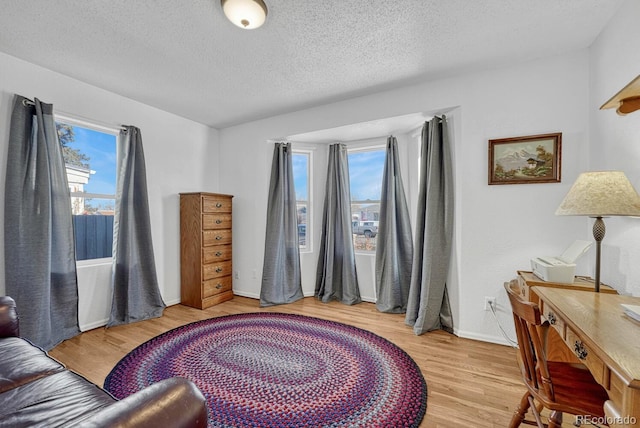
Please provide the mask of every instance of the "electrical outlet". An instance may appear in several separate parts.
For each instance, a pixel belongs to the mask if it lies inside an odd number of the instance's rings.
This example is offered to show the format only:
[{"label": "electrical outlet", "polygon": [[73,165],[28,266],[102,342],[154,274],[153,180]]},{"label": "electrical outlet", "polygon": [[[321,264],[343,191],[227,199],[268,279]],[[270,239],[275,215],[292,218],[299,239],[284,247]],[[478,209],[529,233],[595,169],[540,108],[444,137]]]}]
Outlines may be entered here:
[{"label": "electrical outlet", "polygon": [[484,305],[484,310],[486,311],[490,311],[492,307],[495,308],[496,306],[495,297],[493,297],[485,296]]}]

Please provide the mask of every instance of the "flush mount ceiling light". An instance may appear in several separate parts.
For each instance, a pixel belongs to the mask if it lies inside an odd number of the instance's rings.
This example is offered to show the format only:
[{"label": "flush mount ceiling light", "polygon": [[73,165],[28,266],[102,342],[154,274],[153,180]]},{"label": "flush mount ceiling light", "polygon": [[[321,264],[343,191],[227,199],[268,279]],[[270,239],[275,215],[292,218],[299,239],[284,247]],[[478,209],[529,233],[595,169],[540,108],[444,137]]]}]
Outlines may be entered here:
[{"label": "flush mount ceiling light", "polygon": [[244,29],[254,29],[260,27],[265,21],[267,13],[267,8],[265,4],[262,0],[221,0],[221,3],[224,13],[233,24]]}]

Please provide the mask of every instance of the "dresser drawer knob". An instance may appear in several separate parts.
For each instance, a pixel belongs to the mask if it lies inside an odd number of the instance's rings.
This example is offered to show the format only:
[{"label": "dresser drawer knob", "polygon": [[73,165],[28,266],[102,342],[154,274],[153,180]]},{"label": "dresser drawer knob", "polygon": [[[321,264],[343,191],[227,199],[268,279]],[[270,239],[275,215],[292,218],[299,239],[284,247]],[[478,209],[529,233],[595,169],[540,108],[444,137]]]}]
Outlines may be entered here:
[{"label": "dresser drawer knob", "polygon": [[576,355],[580,360],[584,360],[588,356],[588,352],[585,348],[582,342],[578,340],[576,340],[574,346],[574,350],[576,354]]},{"label": "dresser drawer knob", "polygon": [[220,208],[224,205],[223,204],[219,202],[217,203],[216,204],[216,208]]},{"label": "dresser drawer knob", "polygon": [[221,257],[223,253],[219,251],[218,250],[215,254],[216,257]]},{"label": "dresser drawer knob", "polygon": [[218,267],[217,266],[215,270],[218,274],[219,273],[223,271],[223,268],[219,266]]},{"label": "dresser drawer knob", "polygon": [[555,325],[557,321],[556,316],[551,312],[549,312],[547,318],[549,322],[551,325]]},{"label": "dresser drawer knob", "polygon": [[215,237],[215,240],[221,240],[222,238],[223,237],[219,235]]},{"label": "dresser drawer knob", "polygon": [[214,222],[217,224],[221,224],[222,222],[222,220],[218,219]]},{"label": "dresser drawer knob", "polygon": [[223,287],[223,285],[219,283],[218,283],[215,288],[218,289],[224,288]]}]

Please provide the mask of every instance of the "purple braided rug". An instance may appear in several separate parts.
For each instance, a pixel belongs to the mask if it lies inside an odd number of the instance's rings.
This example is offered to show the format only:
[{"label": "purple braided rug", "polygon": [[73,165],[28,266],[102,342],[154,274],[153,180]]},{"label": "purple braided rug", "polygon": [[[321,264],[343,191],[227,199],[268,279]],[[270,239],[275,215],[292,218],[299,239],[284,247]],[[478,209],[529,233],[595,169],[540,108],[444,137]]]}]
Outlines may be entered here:
[{"label": "purple braided rug", "polygon": [[417,427],[425,414],[427,393],[426,383],[417,365],[403,350],[386,340],[370,332],[340,323],[303,316],[277,313],[249,313],[214,318],[189,324],[164,333],[137,347],[118,363],[105,379],[105,388],[120,399],[162,379],[179,376],[192,380],[204,394],[209,403],[209,427]]}]

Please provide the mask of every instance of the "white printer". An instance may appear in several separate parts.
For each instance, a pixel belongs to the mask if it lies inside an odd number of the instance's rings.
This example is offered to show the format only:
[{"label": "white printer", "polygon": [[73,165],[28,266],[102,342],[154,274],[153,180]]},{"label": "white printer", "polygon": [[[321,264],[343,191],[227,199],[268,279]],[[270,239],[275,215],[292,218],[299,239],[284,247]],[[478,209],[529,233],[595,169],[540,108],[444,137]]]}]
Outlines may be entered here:
[{"label": "white printer", "polygon": [[564,251],[561,256],[549,257],[536,257],[531,259],[531,269],[535,275],[545,281],[560,283],[574,283],[576,261],[591,247],[592,242],[588,241],[576,240],[573,244]]}]

